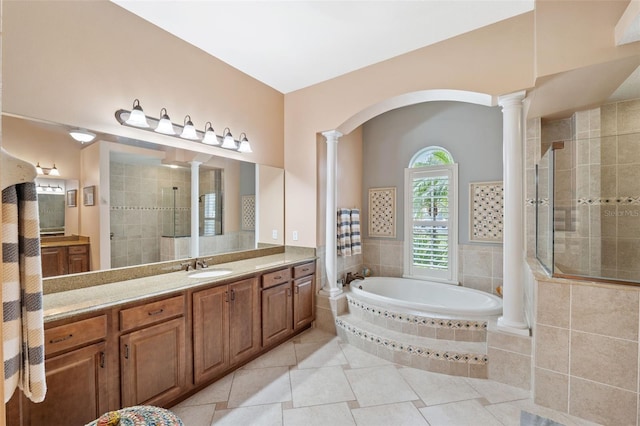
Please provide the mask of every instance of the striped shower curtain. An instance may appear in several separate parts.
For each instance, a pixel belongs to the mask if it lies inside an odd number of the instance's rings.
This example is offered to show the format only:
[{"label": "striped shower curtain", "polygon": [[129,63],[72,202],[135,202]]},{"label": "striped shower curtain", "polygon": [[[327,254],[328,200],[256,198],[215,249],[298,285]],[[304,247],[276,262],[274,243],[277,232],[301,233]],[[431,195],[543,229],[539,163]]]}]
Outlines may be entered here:
[{"label": "striped shower curtain", "polygon": [[2,283],[4,370],[5,380],[4,387],[5,403],[9,400],[18,386],[31,401],[38,402],[44,400],[46,389],[44,361],[44,331],[42,297],[42,278],[40,256],[39,222],[36,189],[34,182],[29,182],[7,187],[2,192]]}]

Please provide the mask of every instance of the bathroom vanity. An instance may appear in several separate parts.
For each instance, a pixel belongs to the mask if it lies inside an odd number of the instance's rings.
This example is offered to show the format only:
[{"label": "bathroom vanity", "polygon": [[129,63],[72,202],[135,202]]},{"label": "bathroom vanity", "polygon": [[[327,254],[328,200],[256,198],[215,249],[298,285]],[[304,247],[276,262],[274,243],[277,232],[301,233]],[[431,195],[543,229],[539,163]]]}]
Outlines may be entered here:
[{"label": "bathroom vanity", "polygon": [[[107,411],[135,405],[171,406],[310,326],[314,319],[315,255],[283,253],[215,265],[201,271],[179,271],[48,294],[44,295],[46,368],[48,392],[44,403],[30,403],[20,392],[16,392],[7,406],[7,425],[36,425],[49,424],[84,425]],[[219,277],[202,277],[195,274],[208,270]],[[275,297],[267,293],[274,288],[282,288]]]},{"label": "bathroom vanity", "polygon": [[86,272],[90,271],[90,245],[88,237],[76,236],[62,236],[60,237],[42,237],[41,242],[41,260],[43,277],[48,277]]}]

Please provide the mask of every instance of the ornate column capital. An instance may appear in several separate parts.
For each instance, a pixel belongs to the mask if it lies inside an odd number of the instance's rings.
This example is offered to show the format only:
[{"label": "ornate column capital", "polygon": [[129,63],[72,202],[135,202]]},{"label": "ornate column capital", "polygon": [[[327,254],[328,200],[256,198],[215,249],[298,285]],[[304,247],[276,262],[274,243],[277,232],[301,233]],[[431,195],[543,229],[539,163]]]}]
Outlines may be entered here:
[{"label": "ornate column capital", "polygon": [[511,107],[522,107],[522,103],[526,95],[526,90],[515,92],[510,94],[502,95],[498,97],[498,105],[502,107],[503,109]]},{"label": "ornate column capital", "polygon": [[328,131],[322,132],[322,135],[326,138],[326,142],[335,142],[337,143],[339,138],[343,136],[344,135],[340,132],[336,130],[332,130]]}]

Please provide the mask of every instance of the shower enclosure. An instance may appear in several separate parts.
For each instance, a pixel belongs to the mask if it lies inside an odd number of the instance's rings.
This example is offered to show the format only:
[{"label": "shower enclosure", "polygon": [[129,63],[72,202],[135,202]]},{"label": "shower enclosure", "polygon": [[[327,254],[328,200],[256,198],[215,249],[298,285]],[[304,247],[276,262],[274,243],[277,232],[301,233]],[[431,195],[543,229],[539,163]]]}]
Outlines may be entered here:
[{"label": "shower enclosure", "polygon": [[[622,106],[618,103],[585,112],[591,117],[590,126],[598,126],[596,131],[573,132],[573,137],[562,140],[542,143],[541,157],[536,166],[536,256],[552,276],[605,281],[612,281],[629,284],[640,284],[640,132],[632,126],[640,126],[640,109]],[[571,128],[585,128],[580,123],[581,113],[575,113]],[[638,115],[637,119],[619,111],[623,107],[630,114]],[[636,106],[640,106],[640,101],[634,101]]]}]

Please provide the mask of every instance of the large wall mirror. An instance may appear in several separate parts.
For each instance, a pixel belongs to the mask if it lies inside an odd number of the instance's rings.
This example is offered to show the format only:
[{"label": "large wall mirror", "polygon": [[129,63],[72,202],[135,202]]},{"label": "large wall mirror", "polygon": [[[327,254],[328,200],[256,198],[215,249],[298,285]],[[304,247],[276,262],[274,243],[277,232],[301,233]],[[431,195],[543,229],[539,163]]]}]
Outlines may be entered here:
[{"label": "large wall mirror", "polygon": [[94,141],[83,144],[72,139],[67,126],[3,114],[2,121],[3,147],[11,153],[40,167],[44,173],[37,178],[42,241],[77,237],[88,238],[90,250],[89,270],[102,270],[193,257],[191,241],[193,209],[197,209],[198,257],[284,244],[284,170],[217,156],[213,156],[112,135],[98,134]]}]

